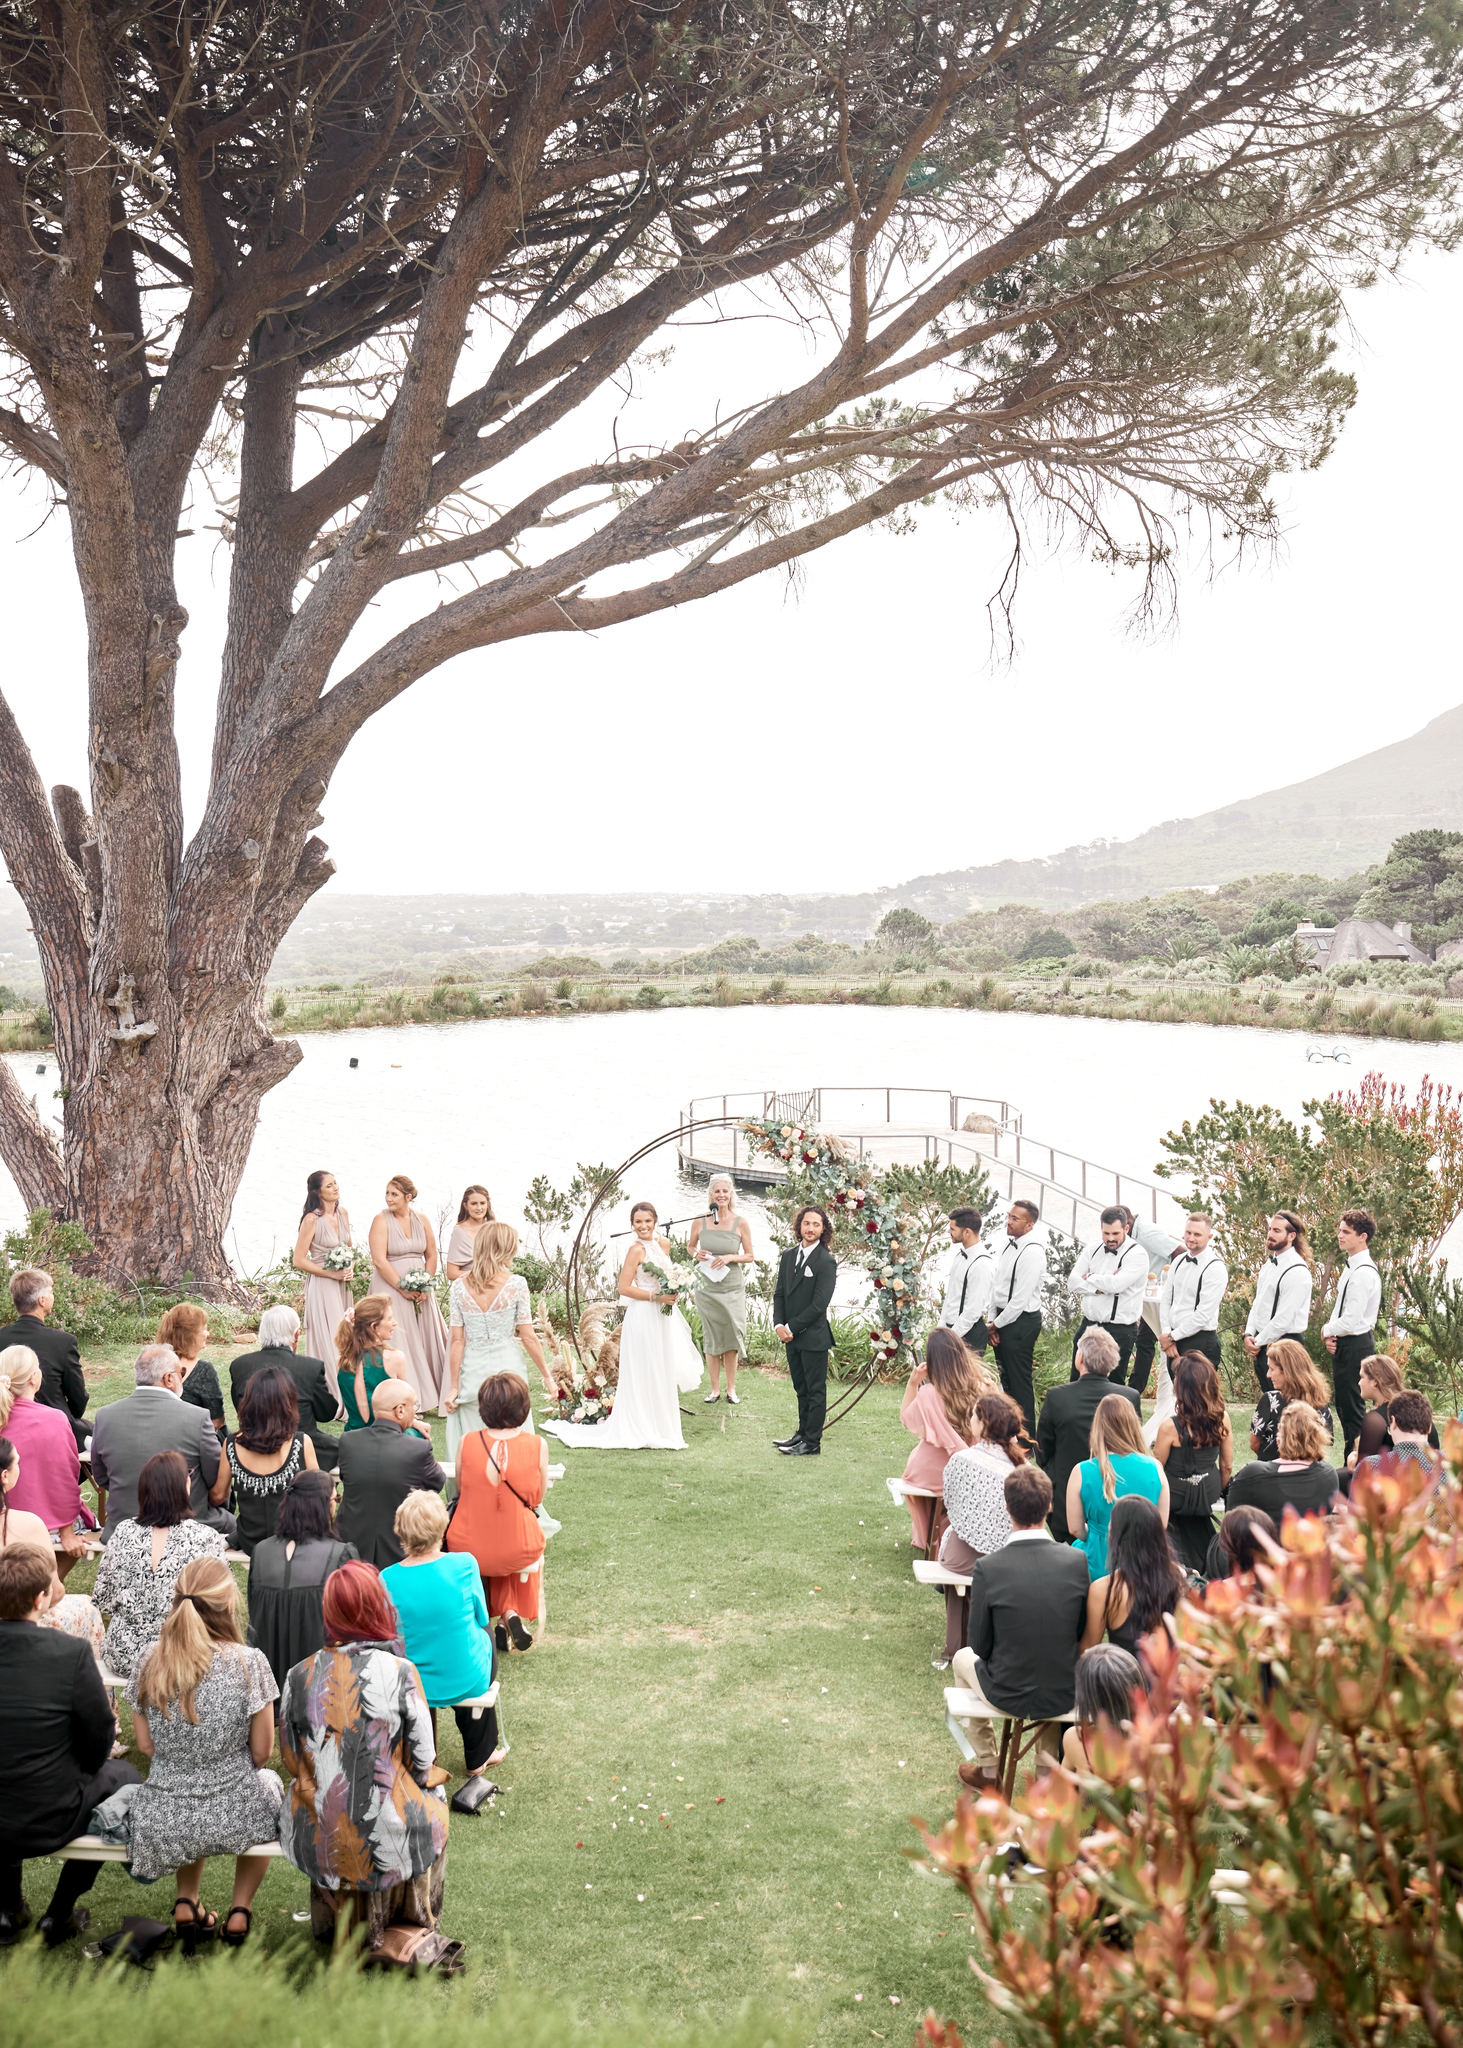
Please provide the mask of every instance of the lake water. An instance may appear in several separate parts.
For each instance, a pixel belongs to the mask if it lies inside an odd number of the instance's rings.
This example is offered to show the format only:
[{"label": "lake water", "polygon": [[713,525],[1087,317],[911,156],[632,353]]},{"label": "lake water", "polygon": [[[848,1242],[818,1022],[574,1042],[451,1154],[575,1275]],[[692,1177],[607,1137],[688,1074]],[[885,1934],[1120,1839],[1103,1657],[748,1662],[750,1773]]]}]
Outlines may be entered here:
[{"label": "lake water", "polygon": [[[537,1173],[563,1188],[578,1160],[616,1164],[675,1122],[691,1096],[772,1087],[932,1087],[1006,1099],[1024,1113],[1025,1133],[1139,1177],[1151,1177],[1164,1133],[1203,1112],[1210,1097],[1265,1102],[1296,1118],[1303,1100],[1355,1085],[1370,1067],[1413,1088],[1426,1072],[1463,1089],[1463,1045],[1347,1040],[1351,1066],[1307,1063],[1305,1037],[1298,1033],[970,1011],[787,1006],[504,1020],[304,1035],[301,1065],[268,1098],[235,1209],[230,1247],[242,1272],[259,1271],[292,1248],[309,1170],[323,1165],[337,1174],[360,1243],[391,1173],[409,1173],[433,1219],[473,1180],[491,1188],[496,1214],[520,1223],[525,1191]],[[700,1207],[700,1193],[677,1175],[673,1145],[633,1171],[627,1193],[655,1201],[663,1218]],[[14,1055],[11,1064],[50,1114],[57,1067],[35,1055]],[[23,1214],[18,1190],[0,1171],[0,1220],[10,1226]]]}]

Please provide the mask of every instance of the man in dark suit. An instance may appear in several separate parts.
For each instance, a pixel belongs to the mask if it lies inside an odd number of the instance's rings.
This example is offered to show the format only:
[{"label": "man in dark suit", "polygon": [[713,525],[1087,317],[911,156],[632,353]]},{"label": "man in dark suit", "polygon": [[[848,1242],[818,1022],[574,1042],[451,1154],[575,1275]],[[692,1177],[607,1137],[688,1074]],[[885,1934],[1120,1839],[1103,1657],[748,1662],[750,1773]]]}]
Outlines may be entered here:
[{"label": "man in dark suit", "polygon": [[1136,1391],[1109,1378],[1120,1364],[1119,1346],[1107,1331],[1095,1325],[1084,1330],[1077,1344],[1075,1360],[1077,1379],[1052,1388],[1044,1397],[1036,1433],[1036,1459],[1050,1480],[1053,1493],[1051,1532],[1061,1544],[1071,1540],[1065,1512],[1067,1485],[1072,1470],[1088,1456],[1092,1420],[1102,1399],[1113,1394],[1129,1400],[1141,1417],[1140,1398]]},{"label": "man in dark suit", "polygon": [[122,1400],[100,1407],[93,1429],[91,1471],[98,1489],[107,1494],[107,1513],[100,1540],[106,1544],[119,1522],[137,1515],[137,1479],[148,1458],[162,1451],[179,1451],[189,1468],[190,1499],[195,1519],[220,1531],[231,1542],[236,1533],[236,1520],[226,1508],[210,1504],[209,1491],[218,1475],[221,1447],[207,1411],[181,1400],[182,1369],[172,1346],[155,1344],[141,1350],[135,1364],[136,1392]]},{"label": "man in dark suit", "polygon": [[827,1313],[836,1284],[837,1268],[831,1249],[834,1228],[824,1209],[810,1205],[800,1210],[794,1221],[795,1244],[781,1255],[773,1303],[775,1334],[783,1342],[798,1403],[798,1427],[792,1438],[776,1441],[778,1450],[789,1456],[819,1455],[825,1419],[828,1356],[833,1340]]},{"label": "man in dark suit", "polygon": [[260,1349],[237,1356],[230,1365],[230,1395],[237,1412],[244,1386],[253,1375],[269,1365],[288,1371],[297,1388],[301,1428],[312,1442],[320,1470],[335,1470],[340,1442],[336,1436],[325,1432],[322,1425],[339,1417],[340,1408],[331,1392],[323,1361],[298,1354],[300,1323],[297,1313],[287,1305],[275,1305],[262,1313],[259,1326]]},{"label": "man in dark suit", "polygon": [[41,1367],[42,1385],[35,1399],[68,1415],[79,1449],[83,1449],[92,1427],[85,1419],[87,1392],[75,1337],[65,1330],[48,1327],[46,1318],[54,1311],[54,1287],[51,1274],[31,1267],[16,1273],[9,1284],[17,1320],[0,1330],[0,1351],[12,1345],[24,1345],[35,1352]]},{"label": "man in dark suit", "polygon": [[[1052,1505],[1052,1488],[1045,1474],[1034,1466],[1019,1466],[1005,1481],[1004,1498],[1014,1528],[1002,1548],[979,1559],[972,1569],[968,1645],[952,1659],[952,1678],[1000,1713],[1038,1724],[1034,1750],[1050,1765],[1059,1761],[1060,1723],[1054,1718],[1073,1711],[1076,1669],[1086,1620],[1089,1575],[1084,1554],[1053,1541],[1044,1524]],[[968,1724],[974,1759],[958,1767],[961,1782],[975,1790],[998,1783],[996,1724],[982,1718]]]},{"label": "man in dark suit", "polygon": [[414,1430],[417,1411],[416,1393],[403,1381],[387,1380],[377,1386],[372,1397],[372,1425],[345,1432],[340,1440],[338,1474],[344,1493],[335,1524],[338,1539],[354,1545],[360,1558],[380,1569],[401,1561],[404,1553],[394,1528],[395,1514],[408,1493],[420,1489],[441,1492],[445,1477],[429,1442]]},{"label": "man in dark suit", "polygon": [[[50,1605],[55,1572],[53,1555],[37,1546],[16,1543],[0,1554],[0,1947],[15,1942],[31,1918],[22,1893],[23,1860],[47,1856],[84,1831],[93,1808],[123,1785],[140,1781],[138,1770],[125,1760],[109,1761],[117,1724],[88,1643],[39,1623]],[[48,1947],[58,1946],[81,1930],[88,1915],[76,1912],[77,1900],[93,1885],[100,1867],[96,1862],[63,1861],[55,1890],[39,1928]]]}]

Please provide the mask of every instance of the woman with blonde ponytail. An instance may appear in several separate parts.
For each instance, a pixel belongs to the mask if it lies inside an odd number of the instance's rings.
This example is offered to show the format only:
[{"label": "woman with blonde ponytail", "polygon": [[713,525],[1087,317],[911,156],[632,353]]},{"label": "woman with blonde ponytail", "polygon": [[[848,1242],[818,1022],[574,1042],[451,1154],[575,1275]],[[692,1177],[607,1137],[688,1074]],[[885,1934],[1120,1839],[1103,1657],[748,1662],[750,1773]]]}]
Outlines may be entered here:
[{"label": "woman with blonde ponytail", "polygon": [[1146,1442],[1136,1407],[1117,1395],[1107,1395],[1098,1405],[1090,1428],[1089,1457],[1073,1469],[1067,1487],[1067,1519],[1074,1546],[1085,1551],[1093,1583],[1107,1574],[1107,1541],[1113,1506],[1118,1499],[1135,1493],[1155,1503],[1165,1529],[1169,1521],[1170,1499],[1167,1475]]},{"label": "woman with blonde ponytail", "polygon": [[246,1853],[252,1846],[276,1840],[283,1787],[277,1773],[264,1767],[273,1749],[275,1681],[264,1653],[244,1645],[237,1618],[238,1593],[231,1569],[222,1559],[198,1558],[184,1567],[175,1583],[172,1610],[128,1689],[137,1746],[153,1763],[131,1811],[131,1859],[134,1876],[145,1881],[176,1871],[175,1921],[187,1946],[217,1930],[217,1915],[199,1908],[203,1863],[209,1855],[232,1854],[237,1858],[232,1902],[221,1937],[230,1946],[242,1945],[252,1925],[252,1900],[267,1869],[267,1858]]}]

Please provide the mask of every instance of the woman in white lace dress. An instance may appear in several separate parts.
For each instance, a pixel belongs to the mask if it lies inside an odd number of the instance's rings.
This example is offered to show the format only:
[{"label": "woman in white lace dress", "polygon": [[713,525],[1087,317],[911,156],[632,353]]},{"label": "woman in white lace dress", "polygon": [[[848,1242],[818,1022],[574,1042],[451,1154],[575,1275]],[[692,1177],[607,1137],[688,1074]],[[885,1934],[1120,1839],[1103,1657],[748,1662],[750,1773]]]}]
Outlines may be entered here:
[{"label": "woman in white lace dress", "polygon": [[[484,1380],[496,1372],[509,1371],[528,1382],[523,1362],[525,1352],[536,1365],[549,1393],[555,1387],[532,1323],[530,1296],[526,1281],[511,1271],[519,1240],[515,1228],[502,1222],[489,1222],[475,1233],[471,1266],[452,1285],[450,1292],[450,1343],[446,1399],[448,1458],[455,1463],[463,1435],[480,1427],[476,1395]],[[534,1433],[531,1409],[526,1431]]]},{"label": "woman in white lace dress", "polygon": [[633,1238],[619,1278],[619,1294],[625,1305],[615,1403],[608,1420],[597,1425],[547,1421],[544,1429],[568,1445],[601,1448],[685,1449],[678,1395],[699,1385],[703,1366],[689,1328],[672,1294],[658,1291],[659,1283],[638,1277],[646,1259],[670,1275],[671,1257],[668,1242],[656,1234],[657,1213],[652,1204],[641,1202],[632,1209]]}]

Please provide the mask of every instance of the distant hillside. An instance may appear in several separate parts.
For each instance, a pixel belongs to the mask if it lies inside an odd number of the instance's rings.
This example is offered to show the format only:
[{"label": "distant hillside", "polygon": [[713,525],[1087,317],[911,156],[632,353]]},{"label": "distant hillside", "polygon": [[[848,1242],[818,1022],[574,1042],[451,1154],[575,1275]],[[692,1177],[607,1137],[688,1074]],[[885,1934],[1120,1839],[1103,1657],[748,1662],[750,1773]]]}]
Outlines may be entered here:
[{"label": "distant hillside", "polygon": [[1431,826],[1463,830],[1463,709],[1462,705],[1433,720],[1415,735],[1313,777],[1189,819],[1166,822],[1129,841],[1105,841],[1070,848],[1045,860],[1011,861],[914,878],[888,893],[938,919],[961,914],[955,907],[988,909],[1007,901],[1071,909],[1105,898],[1129,899],[1179,888],[1209,886],[1260,873],[1305,871],[1330,877],[1349,875],[1378,862],[1401,832]]}]

